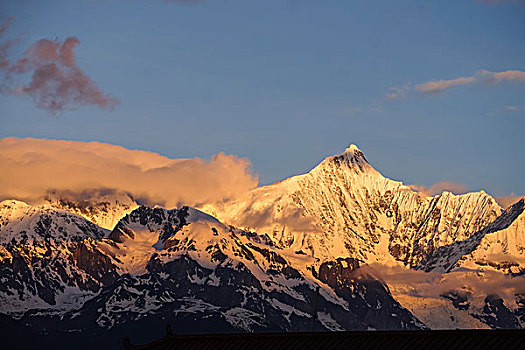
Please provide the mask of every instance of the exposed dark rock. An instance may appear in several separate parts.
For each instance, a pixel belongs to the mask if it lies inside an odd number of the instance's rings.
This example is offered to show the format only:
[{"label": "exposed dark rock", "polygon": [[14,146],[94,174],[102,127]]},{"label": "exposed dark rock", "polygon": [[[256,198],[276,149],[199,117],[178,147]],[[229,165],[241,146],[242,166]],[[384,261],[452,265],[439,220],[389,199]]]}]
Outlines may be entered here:
[{"label": "exposed dark rock", "polygon": [[347,258],[321,264],[319,271],[315,276],[322,282],[329,286],[341,297],[348,301],[350,310],[364,326],[364,328],[371,327],[378,329],[419,329],[425,326],[407,310],[400,305],[391,295],[386,285],[369,274],[364,274],[359,271],[359,262],[351,258]]},{"label": "exposed dark rock", "polygon": [[460,310],[468,310],[470,306],[469,297],[470,297],[470,293],[465,291],[457,290],[453,290],[448,292],[441,295],[441,297],[451,300],[454,307]]},{"label": "exposed dark rock", "polygon": [[88,241],[86,242],[79,243],[77,249],[73,251],[72,256],[77,266],[102,284],[107,285],[112,284],[117,279],[118,275],[116,267],[108,256],[99,250],[94,244],[89,244],[92,243]]},{"label": "exposed dark rock", "polygon": [[498,329],[513,328],[520,328],[518,317],[505,306],[502,298],[497,295],[490,295],[485,298],[485,305],[483,309],[483,314],[479,315],[472,315],[488,325],[492,328]]}]

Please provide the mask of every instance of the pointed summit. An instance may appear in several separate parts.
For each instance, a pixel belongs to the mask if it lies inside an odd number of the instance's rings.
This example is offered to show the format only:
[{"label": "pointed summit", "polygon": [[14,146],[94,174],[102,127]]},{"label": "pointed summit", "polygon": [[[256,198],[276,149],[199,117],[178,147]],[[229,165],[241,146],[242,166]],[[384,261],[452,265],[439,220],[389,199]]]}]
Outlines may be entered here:
[{"label": "pointed summit", "polygon": [[350,144],[345,150],[344,153],[355,153],[357,151],[362,153],[362,151],[357,147],[358,146],[354,144]]},{"label": "pointed summit", "polygon": [[[354,159],[358,162],[361,162],[362,159],[365,163],[368,163],[362,151],[354,144],[350,144],[340,156],[342,156],[350,160],[350,159]],[[353,163],[353,161],[350,162]]]},{"label": "pointed summit", "polygon": [[314,173],[318,172],[323,173],[328,169],[330,169],[334,167],[338,168],[343,167],[348,169],[352,169],[356,170],[360,173],[367,172],[380,174],[370,165],[361,150],[354,144],[350,144],[344,151],[343,153],[327,157],[313,169],[310,173]]}]

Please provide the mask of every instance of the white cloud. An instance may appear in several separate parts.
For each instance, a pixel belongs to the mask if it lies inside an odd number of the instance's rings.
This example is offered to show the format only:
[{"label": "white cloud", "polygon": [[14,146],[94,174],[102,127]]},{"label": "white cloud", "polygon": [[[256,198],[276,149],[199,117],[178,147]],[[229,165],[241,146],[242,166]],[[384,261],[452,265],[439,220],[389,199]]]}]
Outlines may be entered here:
[{"label": "white cloud", "polygon": [[424,83],[416,85],[414,88],[416,91],[431,95],[440,93],[454,86],[460,85],[464,85],[473,83],[477,80],[473,77],[463,77],[449,80],[445,80],[431,81]]},{"label": "white cloud", "polygon": [[416,191],[421,193],[426,196],[432,196],[440,194],[444,191],[447,191],[456,194],[462,194],[468,192],[468,189],[466,185],[458,183],[446,182],[438,182],[428,187],[421,185],[407,185],[412,189]]},{"label": "white cloud", "polygon": [[401,86],[394,86],[390,88],[390,92],[387,94],[387,98],[390,99],[398,99],[405,98],[408,94],[410,90],[410,85],[405,85]]},{"label": "white cloud", "polygon": [[128,149],[118,146],[96,142],[83,142],[34,139],[0,138],[0,200],[9,199],[18,199],[30,202],[38,200],[51,191],[68,191],[72,193],[80,193],[100,188],[126,192],[137,198],[141,198],[148,204],[157,204],[171,208],[181,205],[192,205],[225,199],[256,187],[257,179],[250,171],[250,162],[246,159],[220,153],[207,160],[198,158],[188,159],[172,159],[150,152]]},{"label": "white cloud", "polygon": [[[474,75],[470,76],[441,80],[434,80],[418,84],[413,87],[413,90],[418,93],[428,96],[436,95],[457,86],[483,83],[489,85],[495,85],[506,81],[513,82],[525,82],[525,71],[515,70],[510,70],[499,72],[493,72],[486,70],[478,70]],[[390,88],[391,92],[387,94],[387,98],[392,99],[399,99],[407,97],[412,89],[409,85],[403,86],[395,86]]]}]

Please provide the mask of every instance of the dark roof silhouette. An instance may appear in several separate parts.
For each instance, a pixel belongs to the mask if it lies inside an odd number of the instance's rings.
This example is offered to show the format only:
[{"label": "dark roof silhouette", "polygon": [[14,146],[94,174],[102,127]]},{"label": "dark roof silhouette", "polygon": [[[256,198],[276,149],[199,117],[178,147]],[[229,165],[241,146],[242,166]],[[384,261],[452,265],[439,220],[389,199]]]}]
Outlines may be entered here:
[{"label": "dark roof silhouette", "polygon": [[423,331],[361,331],[339,332],[312,332],[257,334],[249,333],[240,334],[202,335],[177,335],[168,333],[165,337],[144,345],[133,345],[127,337],[124,341],[124,350],[163,350],[171,349],[176,350],[211,349],[215,350],[226,349],[259,350],[296,349],[300,350],[313,349],[317,350],[326,349],[385,349],[389,350],[398,349],[421,349],[425,350],[434,349],[445,350],[460,349],[464,350],[493,349],[500,350],[525,349],[525,330],[425,330]]}]

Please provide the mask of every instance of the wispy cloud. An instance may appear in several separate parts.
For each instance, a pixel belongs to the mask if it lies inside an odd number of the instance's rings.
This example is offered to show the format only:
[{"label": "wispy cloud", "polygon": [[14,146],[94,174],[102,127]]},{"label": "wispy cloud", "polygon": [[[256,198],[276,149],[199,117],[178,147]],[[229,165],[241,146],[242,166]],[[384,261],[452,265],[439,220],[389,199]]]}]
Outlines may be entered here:
[{"label": "wispy cloud", "polygon": [[[0,44],[0,69],[4,74],[6,87],[3,92],[15,95],[26,95],[32,98],[37,108],[49,111],[54,114],[79,105],[93,105],[104,109],[111,110],[119,104],[119,100],[108,94],[104,94],[93,80],[83,72],[77,63],[74,50],[80,42],[76,37],[68,37],[63,41],[43,39],[39,40],[33,44],[24,52],[23,57],[14,62],[9,59],[9,51],[13,42],[8,40]],[[11,19],[7,19],[0,27],[0,36],[4,35]],[[24,84],[16,83],[21,80],[30,75],[30,81]]]},{"label": "wispy cloud", "polygon": [[487,114],[485,115],[493,117],[495,116],[508,115],[512,114],[517,115],[521,113],[519,112],[523,111],[523,106],[511,105],[505,105],[497,108],[496,110],[485,113]]},{"label": "wispy cloud", "polygon": [[[0,71],[5,74],[10,64],[9,57],[9,50],[13,44],[13,40],[3,40],[0,44]],[[0,38],[3,38],[8,29],[10,24],[14,17],[6,17],[0,24]]]},{"label": "wispy cloud", "polygon": [[459,85],[465,85],[473,83],[477,80],[473,77],[462,77],[454,79],[448,80],[443,80],[431,81],[417,85],[413,88],[417,91],[426,94],[431,95],[440,93],[452,87]]},{"label": "wispy cloud", "polygon": [[426,196],[433,196],[439,194],[446,191],[456,194],[462,194],[468,192],[468,187],[464,184],[448,182],[438,182],[428,187],[423,185],[407,185],[412,189]]},{"label": "wispy cloud", "polygon": [[518,106],[507,105],[507,106],[502,107],[507,111],[514,112],[519,110]]},{"label": "wispy cloud", "polygon": [[390,92],[387,94],[387,98],[390,99],[400,99],[405,98],[410,91],[410,85],[406,84],[407,85],[398,86],[394,86],[390,88]]},{"label": "wispy cloud", "polygon": [[486,70],[479,70],[471,76],[461,77],[450,79],[433,80],[414,85],[413,87],[409,85],[399,86],[394,86],[390,88],[391,91],[387,94],[387,98],[392,99],[400,99],[409,96],[412,91],[423,96],[432,96],[437,95],[457,86],[476,84],[484,84],[489,86],[505,82],[525,82],[525,71],[517,70],[510,70],[499,72],[494,72]]},{"label": "wispy cloud", "polygon": [[508,81],[525,82],[525,71],[515,70],[509,70],[501,72],[493,72],[486,70],[479,70],[476,75],[478,81],[482,82],[491,83],[498,83],[504,81]]}]

